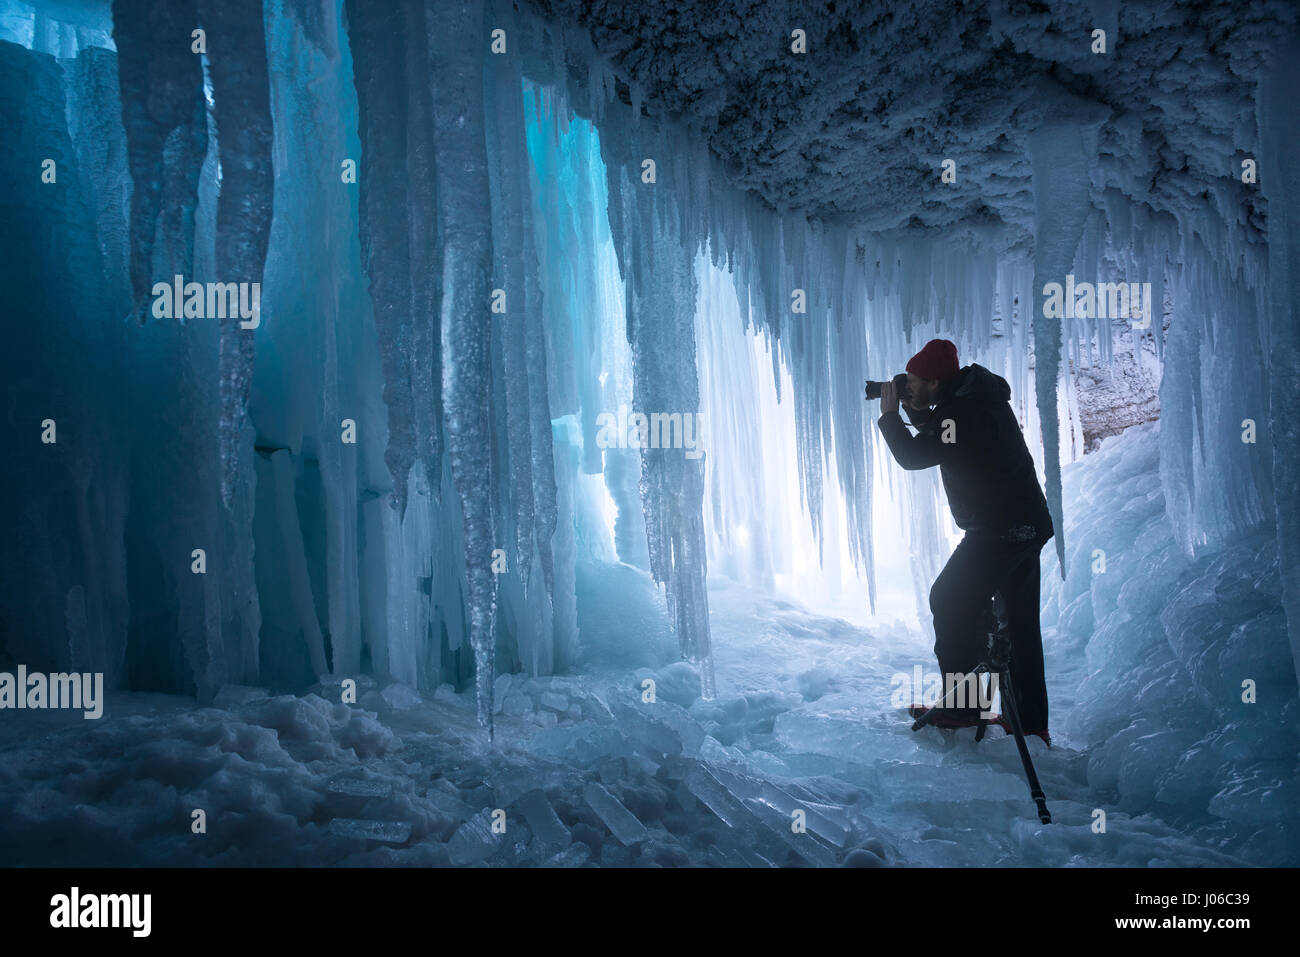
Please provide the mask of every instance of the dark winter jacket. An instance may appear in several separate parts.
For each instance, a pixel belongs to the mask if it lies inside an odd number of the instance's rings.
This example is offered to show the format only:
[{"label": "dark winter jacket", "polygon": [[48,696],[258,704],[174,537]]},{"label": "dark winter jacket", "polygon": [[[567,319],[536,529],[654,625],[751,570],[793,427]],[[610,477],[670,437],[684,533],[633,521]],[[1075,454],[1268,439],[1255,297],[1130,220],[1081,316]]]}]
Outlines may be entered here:
[{"label": "dark winter jacket", "polygon": [[970,364],[945,383],[933,410],[917,411],[903,405],[919,432],[913,437],[898,412],[883,413],[877,422],[896,460],[904,469],[917,470],[938,465],[955,523],[960,529],[1003,532],[1015,525],[1034,524],[1045,541],[1052,533],[1050,514],[1016,416],[1009,403],[1011,392],[1005,379],[977,364]]}]

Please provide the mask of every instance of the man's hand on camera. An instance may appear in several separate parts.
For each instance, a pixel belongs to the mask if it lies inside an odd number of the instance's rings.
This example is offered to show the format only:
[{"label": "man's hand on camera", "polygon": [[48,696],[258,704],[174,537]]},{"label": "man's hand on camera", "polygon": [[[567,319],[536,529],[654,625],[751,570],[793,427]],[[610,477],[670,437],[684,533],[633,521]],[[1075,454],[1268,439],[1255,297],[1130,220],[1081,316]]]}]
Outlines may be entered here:
[{"label": "man's hand on camera", "polygon": [[882,414],[892,412],[897,413],[899,408],[899,401],[893,381],[887,381],[882,383],[880,400]]}]

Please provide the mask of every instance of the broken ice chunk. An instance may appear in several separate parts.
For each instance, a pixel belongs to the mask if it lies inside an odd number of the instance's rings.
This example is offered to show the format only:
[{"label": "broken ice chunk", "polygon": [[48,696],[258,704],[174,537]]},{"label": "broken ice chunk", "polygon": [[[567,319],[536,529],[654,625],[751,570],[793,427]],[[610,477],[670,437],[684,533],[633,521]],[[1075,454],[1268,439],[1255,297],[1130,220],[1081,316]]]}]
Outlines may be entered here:
[{"label": "broken ice chunk", "polygon": [[590,850],[586,844],[577,842],[553,857],[542,865],[546,867],[578,867],[588,862],[591,856]]},{"label": "broken ice chunk", "polygon": [[599,783],[590,782],[584,786],[583,795],[587,803],[620,842],[625,845],[632,845],[648,838],[648,831],[640,821],[616,798]]},{"label": "broken ice chunk", "polygon": [[617,728],[607,724],[590,721],[585,721],[577,724],[548,729],[537,733],[526,745],[533,753],[581,767],[587,767],[611,755],[625,756],[632,753],[631,744]]},{"label": "broken ice chunk", "polygon": [[437,701],[457,705],[463,704],[463,701],[457,694],[454,686],[448,683],[440,684],[435,690],[433,698]]},{"label": "broken ice chunk", "polygon": [[391,782],[352,776],[346,776],[333,778],[327,785],[327,790],[332,793],[361,797],[387,797],[391,795],[393,788]]},{"label": "broken ice chunk", "polygon": [[525,794],[519,801],[519,807],[538,840],[550,850],[562,849],[570,844],[572,839],[570,832],[558,816],[550,802],[539,788]]},{"label": "broken ice chunk", "polygon": [[330,832],[341,837],[376,841],[393,844],[403,844],[410,838],[411,823],[395,821],[379,821],[359,819],[332,819],[329,824]]},{"label": "broken ice chunk", "polygon": [[458,821],[468,820],[474,813],[473,808],[455,796],[444,792],[435,787],[430,787],[424,796],[427,803],[440,812]]},{"label": "broken ice chunk", "polygon": [[773,868],[778,866],[774,863],[745,845],[741,844],[735,849],[750,867],[763,868]]},{"label": "broken ice chunk", "polygon": [[448,842],[447,847],[453,864],[462,865],[477,863],[485,859],[499,849],[502,843],[502,835],[493,834],[491,827],[491,812],[485,809],[473,815],[459,827]]},{"label": "broken ice chunk", "polygon": [[806,810],[807,828],[838,848],[844,847],[851,832],[851,823],[841,807],[805,801],[800,805]]},{"label": "broken ice chunk", "polygon": [[406,685],[399,683],[393,683],[384,688],[380,695],[389,706],[395,710],[404,710],[420,704],[422,699],[418,692]]},{"label": "broken ice chunk", "polygon": [[559,713],[567,712],[570,703],[565,695],[549,691],[541,694],[540,699],[540,707]]},{"label": "broken ice chunk", "polygon": [[804,834],[796,836],[790,829],[791,819],[761,796],[764,785],[759,782],[715,768],[695,764],[687,768],[684,781],[692,794],[726,823],[735,828],[754,831],[764,842],[759,847],[767,847],[773,837],[813,866],[827,866],[835,862],[827,847],[819,842],[811,828]]},{"label": "broken ice chunk", "polygon": [[490,782],[495,806],[508,807],[517,802],[530,791],[536,790],[544,792],[567,789],[569,771],[566,767],[555,765],[541,765],[530,763],[521,765],[504,765],[491,773]]},{"label": "broken ice chunk", "polygon": [[624,705],[616,705],[615,713],[621,729],[645,748],[657,755],[678,755],[682,753],[683,747],[681,738],[673,728],[662,722],[653,720],[641,709],[651,709],[655,705],[643,705],[638,708]]},{"label": "broken ice chunk", "polygon": [[796,810],[802,810],[807,829],[837,847],[844,847],[851,829],[847,817],[841,808],[812,801],[805,797],[795,795],[769,781],[753,778],[727,768],[712,766],[708,772],[735,796],[750,806],[750,802],[760,802],[776,810],[785,819],[792,819]]},{"label": "broken ice chunk", "polygon": [[505,700],[503,706],[503,712],[507,715],[520,716],[533,710],[531,698],[529,696],[521,694],[511,694]]},{"label": "broken ice chunk", "polygon": [[743,805],[736,801],[730,793],[711,776],[704,772],[699,765],[692,763],[687,769],[681,783],[697,801],[703,804],[724,823],[731,827],[736,827],[747,815]]}]

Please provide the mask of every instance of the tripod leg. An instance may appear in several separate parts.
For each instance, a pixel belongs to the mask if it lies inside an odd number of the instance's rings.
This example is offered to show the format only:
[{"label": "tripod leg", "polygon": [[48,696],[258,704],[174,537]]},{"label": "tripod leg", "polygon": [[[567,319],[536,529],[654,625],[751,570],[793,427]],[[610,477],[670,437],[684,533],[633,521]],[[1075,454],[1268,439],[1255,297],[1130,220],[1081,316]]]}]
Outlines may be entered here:
[{"label": "tripod leg", "polygon": [[[914,720],[911,730],[917,731],[926,726],[936,719],[940,710],[961,685],[956,683],[946,694],[927,710],[925,714]],[[982,664],[972,674],[978,676],[986,670]]]},{"label": "tripod leg", "polygon": [[1025,739],[1016,704],[1014,691],[1011,682],[1009,670],[1004,669],[999,679],[1003,682],[1001,689],[1003,704],[1009,718],[1029,785],[1032,797],[1036,804],[1040,820],[1044,824],[1051,823],[1051,816],[1045,802],[1045,797],[1035,772]]},{"label": "tripod leg", "polygon": [[989,723],[985,715],[989,712],[983,711],[983,702],[987,700],[991,709],[993,688],[993,681],[992,672],[988,672],[987,676],[989,680],[985,681],[985,675],[980,675],[978,679],[979,683],[979,699],[981,710],[981,714],[975,737],[977,744],[985,737]]}]

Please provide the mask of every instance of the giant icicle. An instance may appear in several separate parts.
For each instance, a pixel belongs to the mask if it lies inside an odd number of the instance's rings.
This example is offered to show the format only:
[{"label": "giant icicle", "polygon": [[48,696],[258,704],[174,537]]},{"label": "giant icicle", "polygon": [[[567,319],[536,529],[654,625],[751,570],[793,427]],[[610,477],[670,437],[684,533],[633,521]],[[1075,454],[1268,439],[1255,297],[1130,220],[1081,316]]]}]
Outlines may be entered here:
[{"label": "giant icicle", "polygon": [[[610,216],[626,289],[628,339],[632,347],[634,384],[633,409],[652,419],[648,435],[652,448],[641,447],[641,493],[646,525],[650,570],[656,582],[665,584],[670,618],[684,658],[698,663],[704,697],[715,694],[705,578],[707,555],[703,522],[703,461],[686,449],[686,435],[698,436],[699,393],[696,370],[694,245],[682,229],[677,206],[690,191],[687,168],[673,138],[644,122],[634,113],[603,139],[612,205],[621,204],[621,215]],[[679,447],[660,447],[664,428],[655,429],[660,416],[678,424]],[[639,157],[655,158],[657,176],[650,181]]]},{"label": "giant icicle", "polygon": [[[273,178],[271,164],[272,127],[265,32],[260,0],[200,0],[200,19],[208,34],[208,60],[215,100],[214,113],[222,160],[222,182],[217,211],[216,270],[228,282],[261,283],[270,235],[273,200]],[[223,502],[230,508],[241,472],[246,472],[250,451],[242,441],[248,395],[253,371],[254,327],[242,327],[239,316],[228,316],[221,320],[221,485]]]},{"label": "giant icicle", "polygon": [[492,567],[493,552],[498,546],[490,490],[495,487],[491,457],[492,434],[489,401],[491,391],[489,278],[491,274],[491,222],[484,210],[490,196],[485,137],[483,54],[486,32],[482,7],[468,1],[425,8],[432,71],[434,153],[440,197],[443,280],[440,314],[443,358],[442,388],[450,470],[463,510],[469,637],[475,660],[479,723],[491,725],[495,651],[496,584]]},{"label": "giant icicle", "polygon": [[1046,495],[1055,531],[1054,538],[1058,560],[1064,575],[1065,549],[1060,466],[1060,438],[1055,426],[1058,416],[1057,400],[1063,330],[1059,317],[1048,316],[1048,308],[1037,308],[1037,296],[1046,293],[1047,283],[1062,283],[1071,272],[1090,206],[1086,142],[1088,137],[1079,122],[1055,124],[1030,135],[1029,148],[1033,172],[1036,246],[1034,255],[1033,318],[1036,398],[1041,422],[1046,474]]}]

